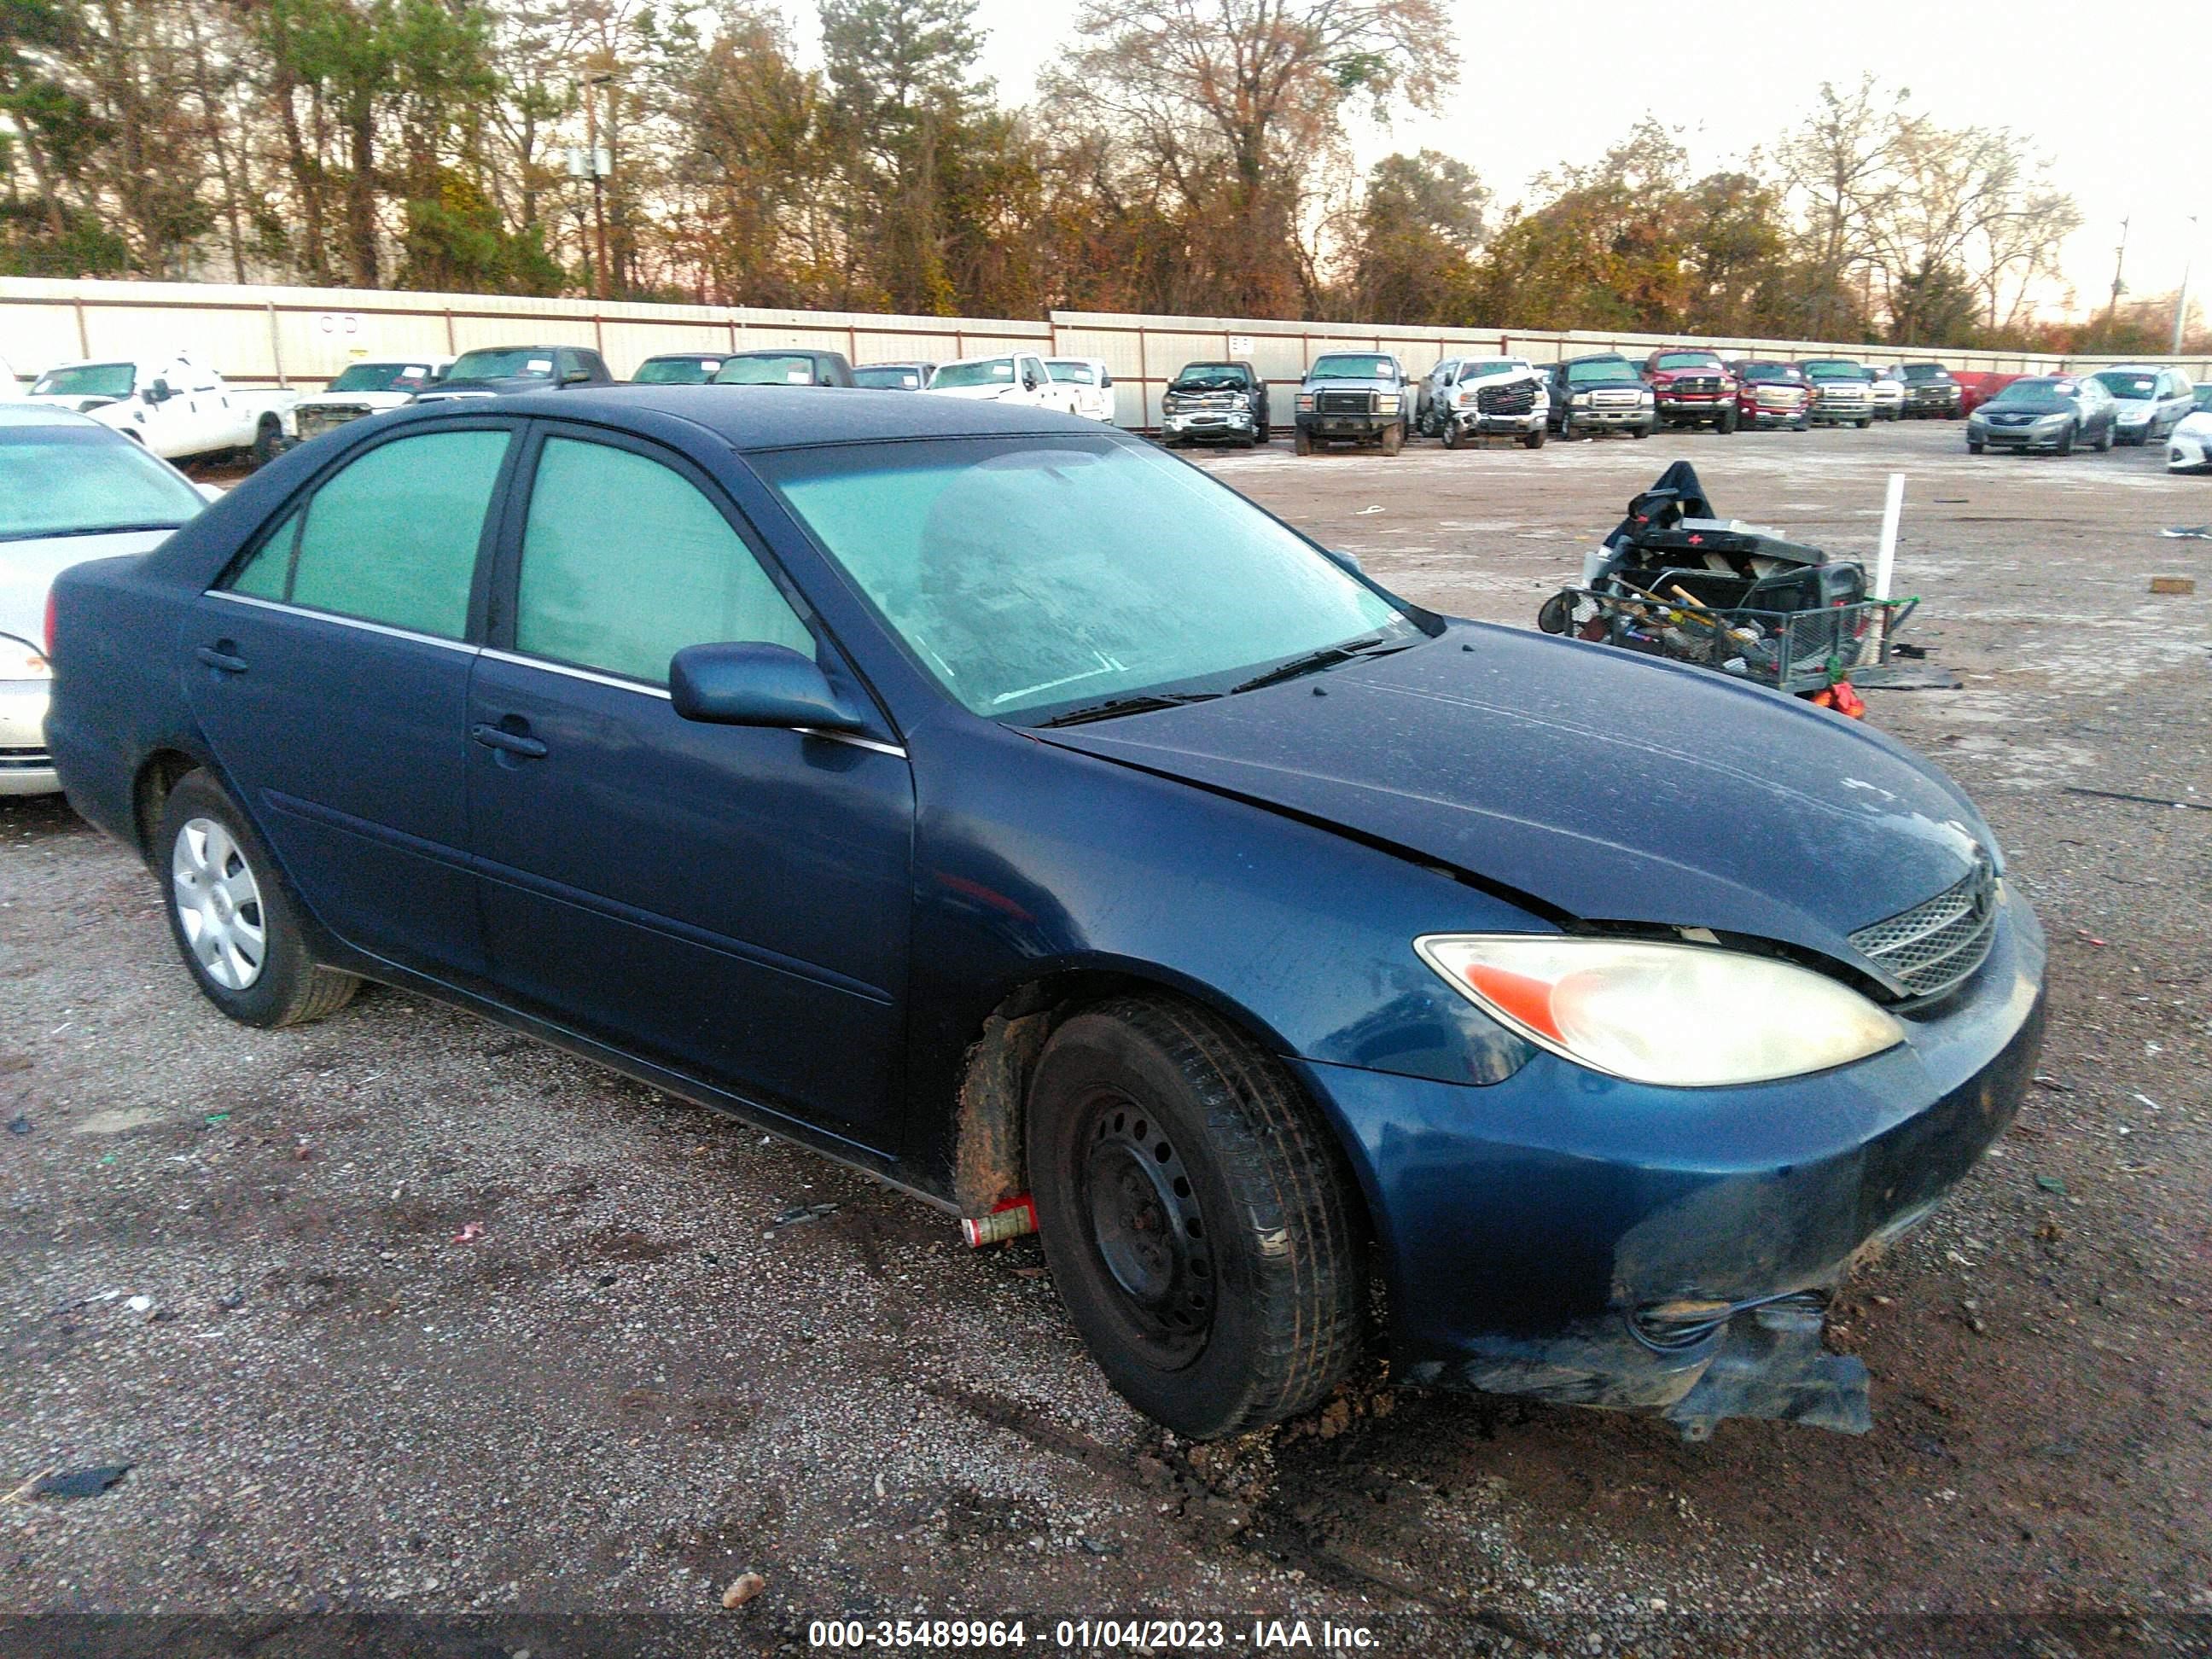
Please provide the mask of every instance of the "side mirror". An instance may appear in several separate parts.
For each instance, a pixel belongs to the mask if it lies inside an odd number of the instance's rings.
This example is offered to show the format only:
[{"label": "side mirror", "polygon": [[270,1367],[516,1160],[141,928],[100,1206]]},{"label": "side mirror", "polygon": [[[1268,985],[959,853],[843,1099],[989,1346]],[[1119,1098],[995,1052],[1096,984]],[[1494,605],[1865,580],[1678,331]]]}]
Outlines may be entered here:
[{"label": "side mirror", "polygon": [[866,722],[841,700],[819,667],[811,659],[788,647],[758,641],[700,644],[677,652],[670,665],[670,692],[674,712],[687,720],[735,726],[847,731],[860,729]]},{"label": "side mirror", "polygon": [[156,378],[145,389],[143,395],[145,401],[150,404],[158,404],[167,401],[174,395],[172,388],[165,378]]}]

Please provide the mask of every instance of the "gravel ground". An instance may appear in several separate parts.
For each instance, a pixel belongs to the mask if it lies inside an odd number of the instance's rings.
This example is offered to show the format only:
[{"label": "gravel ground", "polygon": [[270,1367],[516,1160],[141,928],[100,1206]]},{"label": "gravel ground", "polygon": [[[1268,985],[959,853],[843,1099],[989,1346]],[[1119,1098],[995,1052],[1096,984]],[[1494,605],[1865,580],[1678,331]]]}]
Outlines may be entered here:
[{"label": "gravel ground", "polygon": [[[813,1619],[1017,1619],[1045,1651],[1139,1651],[1054,1621],[1140,1616],[1220,1620],[1229,1650],[1288,1651],[1328,1620],[1384,1653],[2075,1654],[2212,1651],[2212,1334],[2208,1330],[2212,814],[2066,793],[2068,784],[2212,804],[2205,711],[2212,544],[2155,534],[2212,518],[2212,481],[2165,477],[2156,453],[1969,460],[1955,426],[1936,425],[1293,459],[1286,445],[1203,463],[1428,605],[1522,625],[1669,458],[1695,459],[1722,510],[1870,558],[1887,471],[1911,478],[1899,585],[1927,600],[1914,633],[1966,680],[1958,692],[1870,692],[1871,716],[1949,768],[1983,803],[2053,939],[2054,1016],[2041,1079],[2014,1129],[1935,1220],[1850,1286],[1839,1333],[1875,1377],[1875,1431],[1864,1439],[1742,1422],[1693,1447],[1656,1421],[1382,1387],[1378,1368],[1311,1417],[1224,1447],[1169,1440],[1108,1391],[1066,1321],[1031,1241],[974,1254],[939,1213],[757,1132],[416,998],[374,988],[323,1024],[259,1034],[223,1022],[174,963],[151,878],[54,800],[0,806],[0,1491],[46,1471],[130,1464],[112,1491],[74,1501],[0,1502],[0,1652],[461,1654],[808,1651]],[[2157,574],[2196,576],[2195,596],[2152,596]],[[722,1592],[747,1571],[766,1587],[733,1612]]]}]

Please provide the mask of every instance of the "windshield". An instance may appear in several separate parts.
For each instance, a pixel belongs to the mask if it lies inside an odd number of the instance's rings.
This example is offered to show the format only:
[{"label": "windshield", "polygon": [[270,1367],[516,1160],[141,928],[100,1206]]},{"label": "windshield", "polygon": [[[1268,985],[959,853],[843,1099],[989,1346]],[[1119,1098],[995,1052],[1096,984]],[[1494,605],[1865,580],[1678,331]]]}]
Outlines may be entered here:
[{"label": "windshield", "polygon": [[1051,379],[1057,381],[1090,386],[1097,384],[1097,372],[1088,364],[1079,362],[1056,360],[1047,360],[1047,369]]},{"label": "windshield", "polygon": [[1567,380],[1570,385],[1638,380],[1638,376],[1632,364],[1624,358],[1599,358],[1569,363],[1566,367]]},{"label": "windshield", "polygon": [[814,385],[817,380],[814,358],[804,354],[767,354],[735,356],[725,360],[711,381],[717,385]]},{"label": "windshield", "polygon": [[1900,374],[1906,381],[1947,381],[1951,378],[1948,370],[1939,364],[1909,364],[1903,367]]},{"label": "windshield", "polygon": [[325,390],[331,392],[400,391],[413,392],[425,389],[438,378],[430,365],[398,362],[351,364],[330,383]]},{"label": "windshield", "polygon": [[2015,380],[2005,387],[1989,401],[1992,404],[2054,407],[2065,400],[2063,388],[2071,390],[2068,384],[2045,378]]},{"label": "windshield", "polygon": [[997,358],[975,362],[945,365],[936,371],[930,383],[931,389],[961,388],[1012,384],[1014,378],[1013,361],[1010,358]]},{"label": "windshield", "polygon": [[1814,362],[1804,365],[1806,374],[1814,380],[1869,380],[1873,378],[1871,371],[1858,364],[1846,362]]},{"label": "windshield", "polygon": [[1247,390],[1249,383],[1245,372],[1240,366],[1231,363],[1194,363],[1184,366],[1170,385],[1171,391]]},{"label": "windshield", "polygon": [[137,444],[105,428],[57,426],[0,428],[0,541],[134,529],[171,529],[193,517],[205,504],[197,489]]},{"label": "windshield", "polygon": [[2193,393],[2193,404],[2197,410],[2212,410],[2212,382],[2195,387]]},{"label": "windshield", "polygon": [[1526,368],[1528,365],[1512,360],[1473,361],[1466,362],[1460,368],[1457,378],[1462,382],[1471,380]]},{"label": "windshield", "polygon": [[33,395],[128,397],[133,391],[136,365],[128,362],[84,365],[52,369],[40,376],[33,386]]},{"label": "windshield", "polygon": [[857,367],[854,371],[856,384],[861,387],[880,389],[919,390],[922,388],[924,377],[921,370],[915,367],[885,365]]},{"label": "windshield", "polygon": [[461,355],[448,370],[446,378],[448,382],[491,380],[510,379],[551,379],[554,372],[553,355],[550,349],[540,347],[477,349]]},{"label": "windshield", "polygon": [[1166,690],[1223,690],[1288,659],[1378,633],[1411,641],[1421,633],[1395,605],[1225,486],[1153,449],[1108,438],[975,439],[791,450],[751,458],[795,515],[929,673],[970,711],[993,716],[1047,712]]},{"label": "windshield", "polygon": [[2156,389],[2155,375],[2120,371],[2106,371],[2093,377],[2116,398],[2130,400],[2142,400],[2153,398]]},{"label": "windshield", "polygon": [[1662,354],[1657,358],[1656,367],[1661,369],[1694,368],[1721,368],[1722,364],[1717,355],[1708,352],[1680,352]]},{"label": "windshield", "polygon": [[1317,358],[1305,377],[1310,380],[1337,379],[1390,380],[1396,379],[1396,368],[1392,359],[1370,356],[1328,355]]},{"label": "windshield", "polygon": [[674,356],[651,358],[638,367],[633,383],[650,385],[696,385],[710,383],[725,362],[719,356]]},{"label": "windshield", "polygon": [[1789,365],[1771,363],[1749,363],[1742,366],[1740,374],[1743,380],[1757,383],[1777,383],[1796,384],[1803,378],[1796,368]]}]

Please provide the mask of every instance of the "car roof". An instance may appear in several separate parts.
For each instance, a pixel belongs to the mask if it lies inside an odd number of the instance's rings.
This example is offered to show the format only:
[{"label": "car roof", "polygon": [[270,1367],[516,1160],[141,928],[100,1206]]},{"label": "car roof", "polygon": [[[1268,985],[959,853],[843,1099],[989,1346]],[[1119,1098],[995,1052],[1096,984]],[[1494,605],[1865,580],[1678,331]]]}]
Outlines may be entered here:
[{"label": "car roof", "polygon": [[[501,400],[497,412],[601,422],[619,427],[642,415],[678,418],[711,432],[740,452],[800,446],[908,439],[1068,432],[1096,436],[1103,430],[1098,422],[1056,411],[948,397],[920,398],[908,392],[843,387],[619,385],[527,393]],[[423,418],[483,418],[483,403],[460,400],[410,405]]]},{"label": "car roof", "polygon": [[[0,426],[24,427],[35,426],[75,426],[110,431],[113,429],[76,411],[55,405],[26,402],[0,401]],[[116,433],[117,437],[123,438],[123,434]]]},{"label": "car roof", "polygon": [[2166,371],[2170,366],[2144,363],[2119,363],[2105,365],[2082,373],[2091,374],[2111,373],[2143,374],[2153,374]]}]

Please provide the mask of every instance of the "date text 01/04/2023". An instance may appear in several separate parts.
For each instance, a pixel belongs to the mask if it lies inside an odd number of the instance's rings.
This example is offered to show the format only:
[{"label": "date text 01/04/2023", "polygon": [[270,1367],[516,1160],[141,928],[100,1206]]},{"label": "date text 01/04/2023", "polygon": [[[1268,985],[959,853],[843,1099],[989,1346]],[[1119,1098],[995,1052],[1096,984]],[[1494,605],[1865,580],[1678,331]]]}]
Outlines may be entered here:
[{"label": "date text 01/04/2023", "polygon": [[1371,1650],[1376,1635],[1364,1626],[1293,1618],[1287,1620],[1253,1620],[1243,1628],[1218,1620],[1063,1620],[1037,1628],[1033,1636],[1026,1620],[901,1619],[893,1620],[834,1620],[812,1621],[808,1627],[809,1648],[827,1650],[1020,1650],[1033,1643],[1044,1650],[1085,1652],[1127,1645],[1156,1652],[1237,1649],[1262,1653],[1304,1650],[1346,1651]]}]

